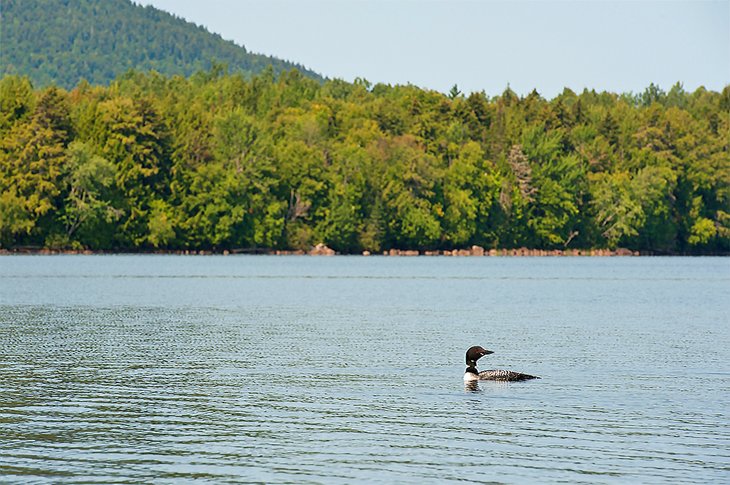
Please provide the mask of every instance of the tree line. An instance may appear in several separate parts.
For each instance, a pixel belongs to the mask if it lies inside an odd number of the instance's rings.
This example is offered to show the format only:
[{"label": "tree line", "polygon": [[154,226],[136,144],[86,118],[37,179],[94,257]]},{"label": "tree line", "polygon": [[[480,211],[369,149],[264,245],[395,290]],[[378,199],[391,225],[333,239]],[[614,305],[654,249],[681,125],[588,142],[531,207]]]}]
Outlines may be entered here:
[{"label": "tree line", "polygon": [[27,78],[10,75],[0,79],[0,244],[3,248],[34,247],[132,251],[162,249],[307,249],[320,242],[344,253],[406,249],[452,249],[479,245],[486,248],[625,248],[656,253],[721,253],[730,251],[730,85],[718,93],[701,88],[689,93],[679,83],[666,92],[653,85],[638,95],[566,90],[549,101],[536,92],[520,97],[509,89],[494,98],[482,93],[461,94],[456,86],[448,95],[408,85],[371,84],[365,80],[317,82],[294,70],[277,74],[271,69],[252,77],[228,73],[218,64],[209,71],[186,77],[130,71],[107,86],[93,86],[83,81],[70,91],[55,87],[35,90]]}]

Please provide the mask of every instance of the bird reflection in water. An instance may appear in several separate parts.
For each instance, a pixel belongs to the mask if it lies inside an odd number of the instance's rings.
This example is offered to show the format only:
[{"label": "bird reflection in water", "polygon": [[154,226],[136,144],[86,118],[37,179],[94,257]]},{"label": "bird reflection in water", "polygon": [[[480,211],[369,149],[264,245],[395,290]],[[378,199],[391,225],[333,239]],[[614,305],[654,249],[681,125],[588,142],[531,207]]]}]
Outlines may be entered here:
[{"label": "bird reflection in water", "polygon": [[[486,390],[488,392],[491,390],[498,388],[509,388],[512,382],[506,381],[481,381],[476,380],[472,381],[464,381],[465,392],[482,392]],[[480,382],[487,387],[483,388],[480,388]]]},{"label": "bird reflection in water", "polygon": [[464,383],[465,391],[468,392],[480,392],[479,384],[477,380],[473,380],[475,381],[465,381]]}]

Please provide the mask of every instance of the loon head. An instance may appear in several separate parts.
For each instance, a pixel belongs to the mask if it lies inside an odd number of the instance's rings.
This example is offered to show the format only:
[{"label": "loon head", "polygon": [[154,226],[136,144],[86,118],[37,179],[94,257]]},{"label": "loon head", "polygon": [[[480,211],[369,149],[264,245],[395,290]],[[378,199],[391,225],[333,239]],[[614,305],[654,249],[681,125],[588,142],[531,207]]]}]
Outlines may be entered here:
[{"label": "loon head", "polygon": [[476,361],[486,355],[494,353],[480,346],[473,346],[468,349],[466,353],[466,362],[467,366],[472,367],[476,367]]}]

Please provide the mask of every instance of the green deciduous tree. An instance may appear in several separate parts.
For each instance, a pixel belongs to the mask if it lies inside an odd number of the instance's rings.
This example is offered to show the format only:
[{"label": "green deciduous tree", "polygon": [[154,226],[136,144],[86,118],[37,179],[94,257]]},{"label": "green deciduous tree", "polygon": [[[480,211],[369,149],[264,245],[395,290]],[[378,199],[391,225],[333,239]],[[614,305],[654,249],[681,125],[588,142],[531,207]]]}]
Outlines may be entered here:
[{"label": "green deciduous tree", "polygon": [[129,71],[107,87],[82,82],[69,93],[57,88],[34,90],[26,79],[12,76],[0,79],[0,239],[3,248],[24,245],[131,250],[180,249],[308,249],[321,242],[343,253],[393,249],[454,249],[477,244],[487,247],[579,248],[622,247],[657,253],[724,253],[730,251],[730,89],[719,93],[700,88],[689,94],[678,83],[666,94],[654,86],[641,95],[566,91],[551,101],[534,92],[522,97],[510,90],[491,98],[482,93],[449,95],[408,86],[330,81],[319,84],[297,72],[282,74],[271,68],[249,79],[220,66],[187,78]]},{"label": "green deciduous tree", "polygon": [[[95,246],[93,239],[99,239],[99,232],[114,232],[109,225],[116,221],[121,215],[121,211],[113,207],[110,192],[115,180],[115,167],[111,162],[94,153],[93,149],[86,143],[75,141],[68,146],[64,178],[67,192],[59,219],[64,223],[66,236],[72,238],[79,230],[92,240],[88,241],[82,237],[81,243],[91,242],[90,246]],[[112,238],[107,237],[107,241]]]}]

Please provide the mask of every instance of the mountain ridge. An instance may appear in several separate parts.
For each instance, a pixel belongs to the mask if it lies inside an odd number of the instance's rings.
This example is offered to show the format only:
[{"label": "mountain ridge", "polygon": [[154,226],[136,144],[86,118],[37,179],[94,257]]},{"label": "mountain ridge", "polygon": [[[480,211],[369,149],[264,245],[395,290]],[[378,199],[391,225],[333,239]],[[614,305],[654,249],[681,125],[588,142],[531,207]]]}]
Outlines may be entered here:
[{"label": "mountain ridge", "polygon": [[165,75],[177,75],[188,76],[196,72],[209,70],[214,63],[226,65],[230,72],[241,72],[247,75],[258,74],[269,66],[277,73],[294,69],[313,79],[322,80],[322,76],[298,64],[262,54],[251,53],[246,48],[187,20],[152,6],[143,6],[128,0],[3,0],[0,4],[0,77],[9,74],[28,76],[34,85],[42,87],[54,84],[69,90],[83,79],[92,84],[107,84],[130,69],[145,71],[153,70]]}]

